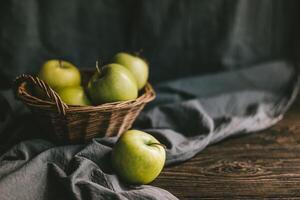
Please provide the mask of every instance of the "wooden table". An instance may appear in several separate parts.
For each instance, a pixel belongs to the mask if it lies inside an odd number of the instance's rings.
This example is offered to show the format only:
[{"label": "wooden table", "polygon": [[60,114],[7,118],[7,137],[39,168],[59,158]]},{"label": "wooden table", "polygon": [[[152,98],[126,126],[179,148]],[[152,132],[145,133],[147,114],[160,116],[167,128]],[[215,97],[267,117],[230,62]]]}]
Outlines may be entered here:
[{"label": "wooden table", "polygon": [[164,169],[160,176],[153,184],[169,191],[180,199],[251,199],[274,198],[280,199],[284,198],[293,199],[300,199],[300,122],[300,98],[299,98],[285,116],[283,120],[273,127],[267,130],[256,133],[228,139],[220,143],[208,147],[192,159],[182,164]]}]

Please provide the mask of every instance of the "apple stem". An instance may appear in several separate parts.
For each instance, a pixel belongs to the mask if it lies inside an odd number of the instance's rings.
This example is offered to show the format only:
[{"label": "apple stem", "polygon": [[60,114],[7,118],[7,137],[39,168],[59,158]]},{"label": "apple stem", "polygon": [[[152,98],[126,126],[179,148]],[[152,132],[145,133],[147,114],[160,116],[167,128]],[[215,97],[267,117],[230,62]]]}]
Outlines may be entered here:
[{"label": "apple stem", "polygon": [[158,143],[151,143],[148,145],[158,145],[162,147],[166,150],[167,148],[164,144]]},{"label": "apple stem", "polygon": [[101,70],[99,66],[99,61],[96,61],[96,67],[97,71],[99,74],[100,75],[101,74]]},{"label": "apple stem", "polygon": [[136,57],[137,55],[139,57],[143,51],[143,48],[140,49],[140,50],[134,53]]}]

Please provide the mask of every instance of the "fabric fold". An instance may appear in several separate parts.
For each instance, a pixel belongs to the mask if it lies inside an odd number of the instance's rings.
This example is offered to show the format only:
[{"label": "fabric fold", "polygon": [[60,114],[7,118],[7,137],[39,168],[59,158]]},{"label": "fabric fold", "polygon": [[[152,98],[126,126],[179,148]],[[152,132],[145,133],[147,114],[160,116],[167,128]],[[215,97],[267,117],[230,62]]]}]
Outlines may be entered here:
[{"label": "fabric fold", "polygon": [[[133,127],[135,129],[141,129],[153,135],[161,142],[167,146],[167,154],[166,167],[172,164],[177,164],[191,158],[209,145],[220,141],[228,137],[239,134],[251,133],[265,129],[273,125],[283,118],[284,114],[292,103],[297,95],[299,84],[299,78],[293,66],[283,61],[274,61],[238,71],[228,72],[207,76],[199,76],[166,82],[155,86],[157,93],[157,99],[144,110],[138,118]],[[166,190],[149,185],[133,186],[124,183],[115,173],[110,162],[110,154],[117,137],[109,138],[96,138],[87,145],[75,145],[57,146],[43,139],[33,139],[21,142],[10,149],[0,157],[0,177],[1,199],[5,200],[24,199],[107,199],[150,199],[155,200],[168,199],[172,200],[177,198]],[[12,112],[18,107],[23,107],[12,99],[8,102],[12,108],[8,114],[11,121],[2,125],[13,124],[13,120],[27,116],[30,123],[32,115],[22,108],[19,116]],[[15,127],[1,127],[1,130],[16,132],[20,135],[31,129],[34,134],[39,132],[36,127],[23,124],[27,129]]]}]

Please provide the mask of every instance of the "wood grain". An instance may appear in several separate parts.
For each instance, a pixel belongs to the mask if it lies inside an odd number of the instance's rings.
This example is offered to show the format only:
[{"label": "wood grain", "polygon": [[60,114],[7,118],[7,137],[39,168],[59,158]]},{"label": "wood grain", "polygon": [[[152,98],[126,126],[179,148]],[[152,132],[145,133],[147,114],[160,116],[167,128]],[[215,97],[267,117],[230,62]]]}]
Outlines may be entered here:
[{"label": "wood grain", "polygon": [[273,127],[264,131],[228,139],[222,142],[209,147],[190,160],[177,166],[166,168],[156,180],[153,185],[166,189],[172,193],[180,199],[260,199],[264,198],[271,199],[300,199],[300,97],[286,115],[283,120]]}]

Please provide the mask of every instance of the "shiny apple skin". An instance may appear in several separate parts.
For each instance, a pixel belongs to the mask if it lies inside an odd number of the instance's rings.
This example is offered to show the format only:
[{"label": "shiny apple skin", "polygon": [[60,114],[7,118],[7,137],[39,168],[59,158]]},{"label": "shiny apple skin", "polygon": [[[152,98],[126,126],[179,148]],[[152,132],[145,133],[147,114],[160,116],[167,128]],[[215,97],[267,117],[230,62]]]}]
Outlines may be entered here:
[{"label": "shiny apple skin", "polygon": [[92,78],[90,80],[87,87],[88,93],[93,104],[97,105],[105,103],[124,101],[136,99],[138,96],[138,92],[137,85],[135,79],[129,70],[122,66],[118,64],[109,64],[100,68],[100,72],[96,71]]},{"label": "shiny apple skin", "polygon": [[145,86],[148,80],[149,73],[149,69],[148,65],[142,58],[126,53],[121,52],[121,53],[116,54],[113,59],[113,62],[122,65],[128,69],[133,75],[135,78],[137,82],[138,88],[140,90]]},{"label": "shiny apple skin", "polygon": [[123,180],[128,183],[137,185],[142,184],[147,184],[151,182],[159,175],[163,168],[165,163],[166,155],[164,147],[160,144],[158,140],[151,135],[145,132],[137,130],[130,130],[122,134],[122,135],[114,146],[111,159],[112,159],[112,164],[117,173],[121,178]]},{"label": "shiny apple skin", "polygon": [[78,87],[68,87],[62,88],[57,91],[58,94],[62,100],[62,101],[68,105],[75,105],[88,106],[92,104],[85,93],[84,88],[80,86],[76,86]]},{"label": "shiny apple skin", "polygon": [[61,61],[61,66],[59,60],[49,60],[45,62],[41,68],[41,69],[38,74],[38,77],[48,84],[50,87],[56,91],[61,88],[67,87],[80,86],[81,82],[81,76],[79,71],[77,67],[71,63],[67,61]]}]

